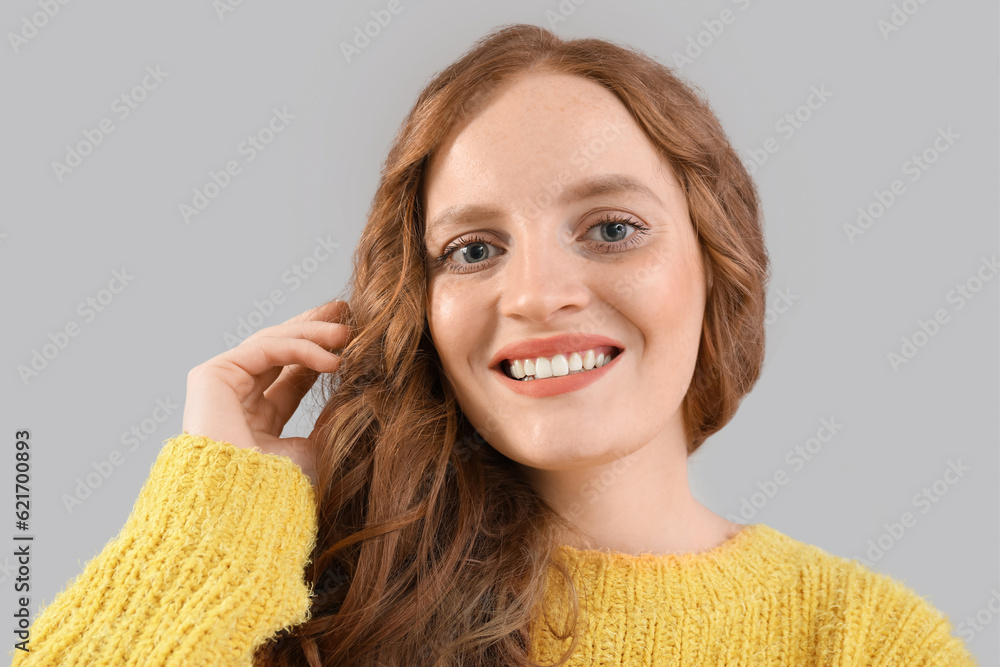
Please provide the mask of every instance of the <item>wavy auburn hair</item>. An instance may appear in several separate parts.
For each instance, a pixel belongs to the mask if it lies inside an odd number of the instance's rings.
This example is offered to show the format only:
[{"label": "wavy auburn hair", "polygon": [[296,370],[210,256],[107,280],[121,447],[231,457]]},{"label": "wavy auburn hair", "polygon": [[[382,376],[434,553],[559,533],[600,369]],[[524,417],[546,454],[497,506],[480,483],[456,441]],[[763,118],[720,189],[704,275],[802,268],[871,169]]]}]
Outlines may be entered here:
[{"label": "wavy auburn hair", "polygon": [[490,447],[468,422],[444,373],[427,327],[424,222],[420,192],[427,163],[451,130],[470,118],[515,78],[536,71],[581,76],[614,92],[678,176],[706,262],[709,286],[696,367],[682,407],[689,434],[689,453],[727,423],[759,376],[764,354],[765,293],[769,272],[756,188],[706,100],[667,67],[640,52],[600,39],[563,40],[537,25],[511,25],[496,29],[429,81],[405,119],[391,147],[356,251],[343,322],[355,329],[336,373],[324,377],[324,406],[315,427],[319,535],[305,574],[313,593],[309,619],[272,637],[255,654],[256,665],[435,665],[532,665],[531,643],[550,570],[566,580],[571,616],[555,635],[571,641],[559,664],[564,664],[577,645],[581,604],[569,573],[554,559],[557,530],[573,527],[542,500],[513,462]]}]

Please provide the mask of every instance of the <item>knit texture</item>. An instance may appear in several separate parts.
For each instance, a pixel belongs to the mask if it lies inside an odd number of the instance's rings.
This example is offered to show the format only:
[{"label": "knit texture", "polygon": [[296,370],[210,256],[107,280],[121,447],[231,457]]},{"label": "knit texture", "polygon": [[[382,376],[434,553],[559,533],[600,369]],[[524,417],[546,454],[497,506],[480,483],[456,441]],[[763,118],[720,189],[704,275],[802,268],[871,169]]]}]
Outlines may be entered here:
[{"label": "knit texture", "polygon": [[[581,619],[577,629],[583,638],[567,665],[582,666],[722,665],[747,667],[765,665],[964,667],[977,665],[960,639],[953,635],[950,620],[908,586],[853,561],[832,555],[815,546],[797,541],[764,524],[751,524],[719,546],[703,553],[674,555],[632,555],[560,546],[556,556],[570,571],[581,603]],[[561,577],[549,577],[542,617],[535,635],[533,660],[550,665],[571,643],[557,639],[553,630],[563,633],[569,620],[568,588]]]},{"label": "knit texture", "polygon": [[253,648],[281,629],[306,621],[311,593],[304,580],[304,569],[315,542],[317,524],[312,483],[290,459],[186,434],[166,441],[122,530],[38,616],[30,630],[29,652],[15,650],[12,667],[64,665],[68,666],[249,665]]},{"label": "knit texture", "polygon": [[[185,433],[166,441],[123,529],[32,622],[28,654],[15,649],[12,667],[47,665],[213,665],[250,665],[254,649],[280,630],[307,620],[311,590],[303,576],[317,531],[315,496],[308,478],[288,459]],[[942,613],[902,583],[787,536],[763,524],[753,524],[708,552],[678,555],[633,555],[560,547],[555,557],[569,569],[581,598],[580,642],[568,665],[737,665],[964,667],[977,665]],[[532,657],[543,664],[551,663],[569,644],[551,631],[564,629],[568,608],[564,580],[550,573],[544,605],[533,629]]]}]

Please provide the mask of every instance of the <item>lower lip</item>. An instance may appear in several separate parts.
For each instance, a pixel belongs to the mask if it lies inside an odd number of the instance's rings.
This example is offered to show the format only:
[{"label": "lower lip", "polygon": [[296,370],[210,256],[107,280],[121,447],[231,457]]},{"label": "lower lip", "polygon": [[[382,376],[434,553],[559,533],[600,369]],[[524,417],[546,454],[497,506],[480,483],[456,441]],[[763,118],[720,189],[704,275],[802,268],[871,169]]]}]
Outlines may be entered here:
[{"label": "lower lip", "polygon": [[519,394],[537,398],[551,396],[579,390],[602,378],[618,361],[625,354],[623,349],[612,360],[601,367],[584,372],[527,381],[513,379],[508,376],[500,369],[494,369],[500,380],[513,391]]}]

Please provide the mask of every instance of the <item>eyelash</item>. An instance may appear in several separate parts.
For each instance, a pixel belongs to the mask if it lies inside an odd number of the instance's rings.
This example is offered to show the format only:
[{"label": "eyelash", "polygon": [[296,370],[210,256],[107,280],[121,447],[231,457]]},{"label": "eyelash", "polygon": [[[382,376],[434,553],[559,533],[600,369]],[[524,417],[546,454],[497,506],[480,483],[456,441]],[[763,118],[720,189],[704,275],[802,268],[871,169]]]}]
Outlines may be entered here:
[{"label": "eyelash", "polygon": [[[619,242],[596,242],[608,249],[598,250],[605,253],[620,252],[632,246],[648,233],[648,227],[628,217],[610,213],[587,228],[586,233],[599,226],[616,223],[622,223],[635,228],[635,232]],[[435,268],[446,264],[448,270],[460,273],[466,273],[474,271],[476,267],[486,264],[487,262],[466,265],[453,263],[447,261],[453,253],[465,246],[480,243],[492,245],[490,241],[478,235],[473,234],[469,237],[460,237],[444,249],[443,253],[433,261]]]}]

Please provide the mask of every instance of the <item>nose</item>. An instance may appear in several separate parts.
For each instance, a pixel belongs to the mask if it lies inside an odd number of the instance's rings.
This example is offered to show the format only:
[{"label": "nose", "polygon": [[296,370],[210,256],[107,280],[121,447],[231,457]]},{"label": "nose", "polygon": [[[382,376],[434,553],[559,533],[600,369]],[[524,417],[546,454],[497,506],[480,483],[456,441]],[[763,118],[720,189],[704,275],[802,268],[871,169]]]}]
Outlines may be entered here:
[{"label": "nose", "polygon": [[502,292],[500,300],[500,311],[503,316],[543,323],[560,314],[576,312],[586,307],[590,296],[584,260],[553,236],[544,239],[539,233],[524,239],[508,251],[509,257],[502,268]]}]

